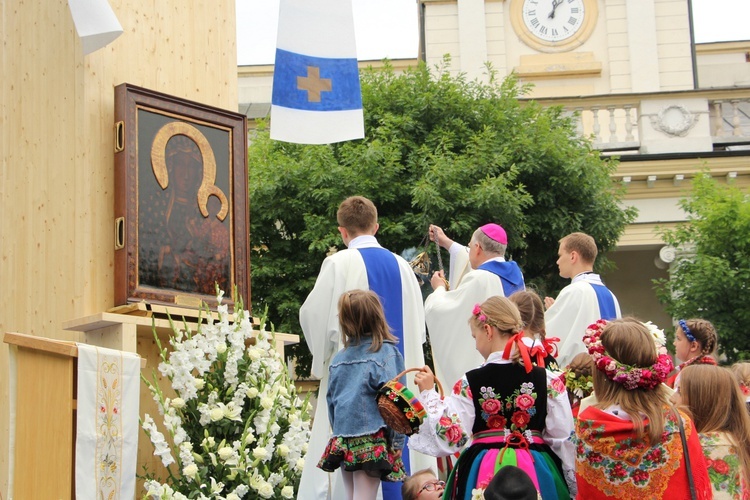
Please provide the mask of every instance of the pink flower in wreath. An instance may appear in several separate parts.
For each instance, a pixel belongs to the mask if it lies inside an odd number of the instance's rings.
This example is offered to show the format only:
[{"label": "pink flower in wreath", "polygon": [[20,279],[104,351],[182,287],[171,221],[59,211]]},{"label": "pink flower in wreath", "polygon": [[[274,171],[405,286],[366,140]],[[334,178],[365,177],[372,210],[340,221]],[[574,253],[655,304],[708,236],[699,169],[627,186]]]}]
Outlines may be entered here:
[{"label": "pink flower in wreath", "polygon": [[445,416],[444,416],[439,419],[439,423],[441,427],[448,427],[452,424],[452,420],[449,418]]},{"label": "pink flower in wreath", "polygon": [[491,415],[487,420],[487,424],[489,428],[496,429],[504,428],[506,423],[506,419],[501,415]]},{"label": "pink flower in wreath", "polygon": [[460,441],[463,437],[463,433],[459,425],[451,425],[446,431],[446,437],[450,443],[456,443]]},{"label": "pink flower in wreath", "polygon": [[534,406],[535,400],[533,397],[527,394],[520,394],[515,401],[515,406],[522,410],[526,410]]},{"label": "pink flower in wreath", "polygon": [[502,406],[500,402],[496,399],[486,399],[482,404],[482,409],[489,415],[493,415],[499,412]]}]

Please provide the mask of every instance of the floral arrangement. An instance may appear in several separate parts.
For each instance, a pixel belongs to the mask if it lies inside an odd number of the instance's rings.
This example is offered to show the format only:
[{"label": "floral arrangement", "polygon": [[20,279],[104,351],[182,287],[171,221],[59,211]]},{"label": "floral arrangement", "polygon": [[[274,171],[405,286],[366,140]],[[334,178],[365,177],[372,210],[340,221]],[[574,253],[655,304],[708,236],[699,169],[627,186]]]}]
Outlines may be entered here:
[{"label": "floral arrangement", "polygon": [[649,331],[652,336],[654,340],[659,354],[666,354],[666,344],[667,340],[663,329],[659,329],[655,324],[650,321],[643,323]]},{"label": "floral arrangement", "polygon": [[653,389],[664,381],[673,368],[673,364],[669,355],[664,353],[657,355],[657,361],[650,367],[639,367],[621,363],[608,355],[600,339],[602,329],[609,322],[601,319],[588,327],[584,336],[583,341],[592,357],[596,368],[603,373],[611,380],[622,385],[628,390],[633,390],[638,388],[647,389]]},{"label": "floral arrangement", "polygon": [[576,401],[579,401],[589,396],[593,391],[593,375],[577,374],[571,369],[566,369],[564,372],[564,379],[566,388],[572,393]]},{"label": "floral arrangement", "polygon": [[238,301],[231,323],[226,305],[221,304],[223,293],[218,292],[218,321],[200,321],[196,332],[177,328],[172,321],[171,352],[164,349],[155,333],[156,342],[161,352],[160,374],[169,379],[177,397],[167,397],[158,386],[155,373],[152,381],[144,379],[156,402],[168,437],[159,431],[153,418],[146,413],[142,421],[142,426],[169,475],[163,483],[148,475],[144,484],[147,498],[184,499],[188,498],[238,500],[243,498],[290,499],[295,498],[310,435],[309,403],[299,399],[282,358],[276,350],[273,333],[266,331],[263,321],[259,331],[253,332],[251,317]]}]

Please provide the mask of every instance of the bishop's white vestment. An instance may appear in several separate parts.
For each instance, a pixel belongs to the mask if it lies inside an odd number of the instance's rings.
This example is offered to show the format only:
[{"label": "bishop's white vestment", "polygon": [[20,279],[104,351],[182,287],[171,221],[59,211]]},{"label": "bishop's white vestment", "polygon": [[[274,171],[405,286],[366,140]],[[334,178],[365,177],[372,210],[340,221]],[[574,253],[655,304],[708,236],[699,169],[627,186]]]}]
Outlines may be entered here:
[{"label": "bishop's white vestment", "polygon": [[[406,368],[424,367],[423,344],[426,340],[421,290],[413,271],[404,259],[382,248],[374,236],[364,235],[351,240],[347,249],[338,252],[325,259],[313,289],[300,309],[300,323],[307,343],[313,356],[311,375],[321,379],[311,437],[297,499],[314,500],[333,498],[342,491],[340,473],[327,473],[316,467],[331,435],[326,402],[328,383],[328,366],[335,353],[343,347],[339,326],[337,306],[340,294],[353,289],[375,290],[381,298],[389,325],[396,336],[400,337]],[[410,471],[435,466],[435,459],[412,451],[408,458]],[[411,376],[407,380],[407,386],[417,395],[419,391]],[[400,290],[387,284],[399,281],[401,285]],[[395,325],[401,319],[402,329]],[[394,483],[400,490],[401,483]]]},{"label": "bishop's white vestment", "polygon": [[[450,247],[451,261],[450,268],[451,290],[440,287],[428,296],[425,302],[425,313],[427,328],[429,332],[437,378],[444,384],[447,392],[468,371],[483,364],[484,360],[476,349],[468,322],[471,316],[474,305],[482,303],[492,296],[506,296],[518,289],[524,289],[523,277],[517,265],[513,262],[507,262],[501,257],[492,259],[482,264],[479,269],[465,271],[468,262],[466,248],[454,242]],[[505,269],[498,272],[497,265]],[[512,279],[512,284],[504,280]]]},{"label": "bishop's white vestment", "polygon": [[586,351],[583,341],[583,337],[587,327],[599,319],[613,319],[621,317],[621,313],[618,301],[612,292],[604,286],[599,275],[591,272],[575,275],[570,285],[563,288],[554,303],[545,313],[546,333],[547,338],[554,337],[560,338],[557,360],[560,368],[566,367],[576,355]]}]

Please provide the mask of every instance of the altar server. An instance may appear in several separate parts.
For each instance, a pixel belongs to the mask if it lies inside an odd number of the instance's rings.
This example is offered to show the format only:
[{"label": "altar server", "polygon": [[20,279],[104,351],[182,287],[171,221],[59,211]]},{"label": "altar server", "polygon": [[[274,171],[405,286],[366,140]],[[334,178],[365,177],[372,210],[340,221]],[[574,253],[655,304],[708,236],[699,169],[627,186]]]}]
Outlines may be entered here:
[{"label": "altar server", "polygon": [[[439,226],[430,225],[430,238],[449,250],[451,257],[450,291],[446,289],[443,271],[437,271],[430,280],[434,291],[425,300],[425,313],[427,326],[430,336],[437,378],[451,387],[468,371],[481,365],[485,361],[472,344],[471,331],[465,312],[476,304],[481,303],[493,296],[508,296],[519,290],[525,290],[524,278],[518,265],[514,262],[507,262],[504,257],[508,242],[506,231],[498,224],[490,223],[482,226],[475,231],[467,248],[448,238]],[[470,268],[466,273],[463,268],[467,256]]]},{"label": "altar server", "polygon": [[[298,498],[306,500],[336,498],[336,477],[316,468],[316,461],[322,454],[330,436],[330,430],[326,404],[328,381],[328,367],[332,358],[342,347],[337,304],[342,293],[355,289],[368,289],[377,293],[383,305],[387,321],[402,353],[407,367],[424,366],[422,345],[425,341],[424,316],[421,291],[413,271],[404,259],[380,246],[375,236],[378,229],[377,209],[370,199],[354,195],[342,202],[337,213],[338,229],[347,249],[335,253],[324,260],[315,285],[300,310],[300,323],[308,346],[313,356],[311,374],[321,379],[308,456],[302,475]],[[408,453],[408,440],[403,457],[407,470],[434,466],[434,459],[415,453]],[[383,499],[400,499],[400,484],[383,482]],[[410,389],[416,393],[417,387],[409,382]]]},{"label": "altar server", "polygon": [[560,239],[557,264],[561,278],[572,278],[571,284],[563,288],[557,298],[545,297],[546,310],[545,317],[547,335],[560,338],[558,359],[558,366],[567,366],[577,354],[586,351],[582,340],[588,326],[600,319],[609,320],[622,317],[617,297],[604,285],[599,275],[592,272],[598,251],[594,238],[584,233],[575,232]]}]

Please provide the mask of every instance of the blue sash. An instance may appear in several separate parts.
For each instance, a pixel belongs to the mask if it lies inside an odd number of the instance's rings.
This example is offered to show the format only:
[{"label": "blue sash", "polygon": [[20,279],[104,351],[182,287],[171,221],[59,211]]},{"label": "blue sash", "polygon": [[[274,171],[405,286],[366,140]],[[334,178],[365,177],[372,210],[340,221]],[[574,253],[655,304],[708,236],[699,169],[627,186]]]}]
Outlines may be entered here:
[{"label": "blue sash", "polygon": [[[404,354],[403,309],[401,274],[396,256],[384,248],[372,247],[358,249],[364,261],[366,269],[369,288],[379,296],[383,306],[387,322],[393,335],[399,339],[397,346],[403,357]],[[381,482],[384,499],[401,500],[401,482]],[[407,474],[411,474],[408,445],[408,437],[406,437],[402,455],[402,458]],[[400,382],[405,383],[405,376]]]},{"label": "blue sash", "polygon": [[400,352],[404,356],[403,309],[401,275],[398,263],[394,254],[383,248],[374,247],[358,249],[364,261],[366,269],[369,289],[377,294],[381,300],[387,321],[392,333],[400,341],[397,345]]},{"label": "blue sash", "polygon": [[613,295],[604,285],[599,285],[591,284],[596,294],[599,306],[600,318],[607,320],[611,320],[617,318],[617,312]]},{"label": "blue sash", "polygon": [[496,274],[500,279],[502,284],[504,295],[507,297],[513,293],[520,290],[525,290],[524,278],[518,265],[512,261],[486,261],[477,268]]}]

